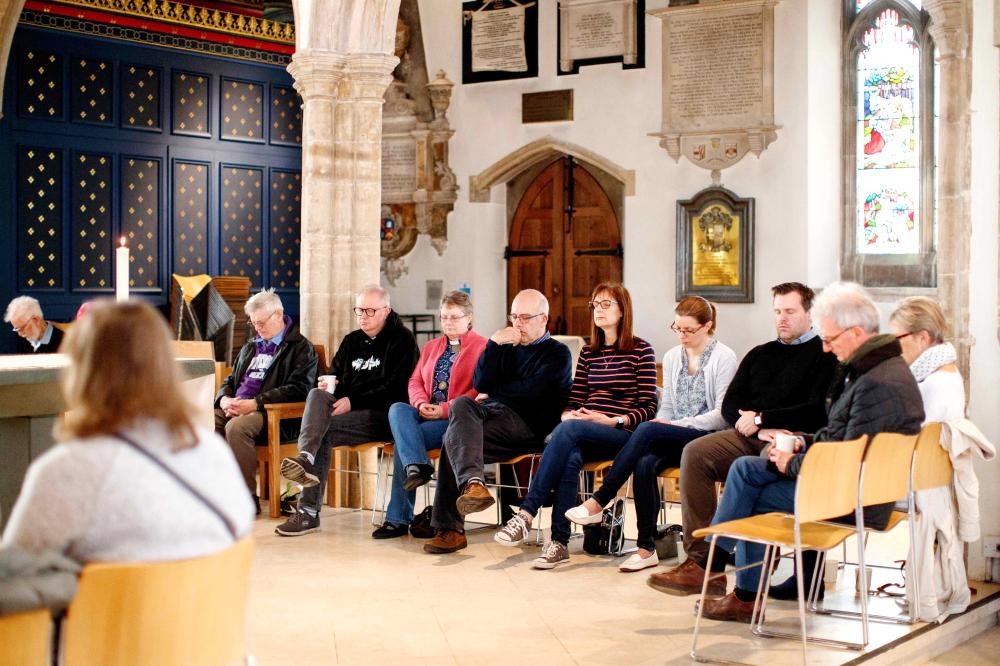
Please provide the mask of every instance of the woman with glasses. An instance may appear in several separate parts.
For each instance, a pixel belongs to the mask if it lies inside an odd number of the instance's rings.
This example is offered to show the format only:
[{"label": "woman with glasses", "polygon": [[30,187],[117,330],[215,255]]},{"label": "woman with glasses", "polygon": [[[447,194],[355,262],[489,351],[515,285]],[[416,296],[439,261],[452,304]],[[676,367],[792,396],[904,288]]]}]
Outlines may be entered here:
[{"label": "woman with glasses", "polygon": [[461,291],[450,291],[442,297],[440,307],[440,319],[443,336],[426,343],[408,385],[409,403],[397,402],[390,407],[388,417],[394,441],[393,475],[390,501],[384,523],[372,533],[372,538],[383,539],[405,536],[412,520],[416,489],[429,481],[434,471],[426,452],[441,448],[444,433],[448,425],[449,408],[453,400],[461,396],[475,397],[477,393],[472,387],[473,373],[488,340],[472,329],[473,307],[469,296]]},{"label": "woman with glasses", "polygon": [[584,461],[610,459],[627,443],[633,430],[654,415],[656,407],[655,381],[656,377],[655,353],[647,342],[633,335],[633,310],[629,293],[620,283],[604,282],[593,290],[590,306],[593,311],[591,342],[581,351],[568,404],[544,451],[538,470],[518,511],[495,536],[495,541],[506,546],[514,546],[524,542],[533,519],[551,490],[555,490],[551,540],[533,563],[534,568],[549,569],[567,561],[570,526],[563,513],[576,502],[579,472]]},{"label": "woman with glasses", "polygon": [[670,328],[677,334],[680,344],[666,352],[663,361],[663,390],[656,418],[639,426],[615,458],[610,472],[605,475],[602,486],[590,499],[566,512],[566,518],[578,524],[585,525],[600,522],[602,507],[611,502],[630,476],[634,474],[634,492],[638,535],[636,552],[619,566],[620,571],[631,572],[659,565],[654,542],[660,499],[657,476],[665,468],[679,466],[683,447],[689,442],[708,433],[729,427],[721,413],[723,398],[738,366],[734,351],[713,337],[716,330],[716,308],[703,297],[690,296],[680,300],[675,309],[675,319]]}]

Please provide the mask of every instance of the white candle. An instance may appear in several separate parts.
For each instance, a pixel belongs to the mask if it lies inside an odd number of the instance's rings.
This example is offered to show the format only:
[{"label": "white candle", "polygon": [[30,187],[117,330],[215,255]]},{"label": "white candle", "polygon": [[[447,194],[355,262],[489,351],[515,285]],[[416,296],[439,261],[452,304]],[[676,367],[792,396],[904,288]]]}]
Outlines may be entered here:
[{"label": "white candle", "polygon": [[116,269],[115,292],[117,301],[124,301],[129,299],[129,250],[124,235],[121,239],[121,245],[116,250]]}]

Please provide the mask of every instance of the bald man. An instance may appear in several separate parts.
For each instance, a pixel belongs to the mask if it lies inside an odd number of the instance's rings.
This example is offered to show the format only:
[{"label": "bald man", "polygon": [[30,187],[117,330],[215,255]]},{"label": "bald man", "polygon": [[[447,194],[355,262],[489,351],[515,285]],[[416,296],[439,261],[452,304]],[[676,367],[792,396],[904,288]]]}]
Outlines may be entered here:
[{"label": "bald man", "polygon": [[559,422],[572,385],[571,354],[566,346],[550,337],[547,329],[549,306],[546,296],[535,290],[524,290],[514,298],[508,318],[511,325],[497,331],[490,338],[475,370],[473,386],[480,393],[476,398],[460,397],[452,403],[439,461],[438,482],[432,515],[435,536],[424,545],[425,552],[439,554],[455,552],[467,546],[464,530],[465,516],[488,508],[495,502],[484,484],[484,465],[525,453],[541,451],[544,439]]}]

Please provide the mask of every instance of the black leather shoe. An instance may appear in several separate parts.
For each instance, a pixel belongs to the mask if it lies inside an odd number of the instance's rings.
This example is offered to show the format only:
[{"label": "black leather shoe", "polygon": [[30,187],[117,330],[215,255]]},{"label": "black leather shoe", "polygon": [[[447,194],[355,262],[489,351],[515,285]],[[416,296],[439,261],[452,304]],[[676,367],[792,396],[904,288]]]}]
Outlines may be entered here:
[{"label": "black leather shoe", "polygon": [[403,484],[404,489],[408,492],[413,490],[426,484],[431,480],[434,470],[433,466],[421,464],[413,464],[406,467],[406,478]]},{"label": "black leather shoe", "polygon": [[[770,598],[778,600],[797,601],[798,595],[796,576],[792,576],[781,583],[770,587],[768,595]],[[822,580],[819,583],[818,600],[823,600],[825,595],[825,585]],[[808,599],[809,590],[808,583],[806,583],[803,589]]]},{"label": "black leather shoe", "polygon": [[408,524],[403,524],[399,525],[386,521],[378,528],[372,532],[372,538],[377,539],[387,539],[401,537],[408,534]]}]

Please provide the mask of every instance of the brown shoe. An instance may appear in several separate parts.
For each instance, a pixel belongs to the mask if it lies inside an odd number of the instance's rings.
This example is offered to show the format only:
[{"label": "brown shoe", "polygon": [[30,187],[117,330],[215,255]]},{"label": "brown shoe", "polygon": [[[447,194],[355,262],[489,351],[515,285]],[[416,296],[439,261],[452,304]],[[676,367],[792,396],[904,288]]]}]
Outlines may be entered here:
[{"label": "brown shoe", "polygon": [[722,621],[728,621],[746,623],[751,624],[754,606],[754,601],[745,602],[739,599],[734,591],[718,599],[706,599],[702,614],[704,618]]},{"label": "brown shoe", "polygon": [[490,494],[486,487],[482,483],[476,482],[469,482],[466,485],[462,494],[456,501],[456,508],[460,515],[464,517],[470,514],[482,511],[492,506],[496,502]]},{"label": "brown shoe", "polygon": [[463,531],[438,529],[434,537],[429,540],[424,544],[423,549],[426,553],[437,554],[443,554],[452,553],[467,547],[467,540]]},{"label": "brown shoe", "polygon": [[[669,571],[651,574],[647,580],[648,585],[659,591],[678,596],[683,596],[701,593],[705,570],[690,558],[680,565]],[[707,594],[713,596],[722,596],[726,594],[726,578],[725,573],[711,576],[708,583]]]}]

